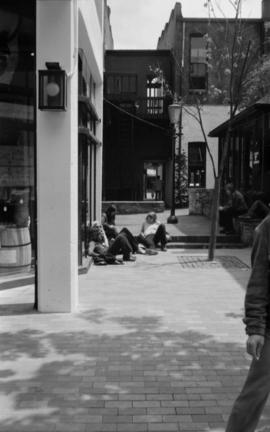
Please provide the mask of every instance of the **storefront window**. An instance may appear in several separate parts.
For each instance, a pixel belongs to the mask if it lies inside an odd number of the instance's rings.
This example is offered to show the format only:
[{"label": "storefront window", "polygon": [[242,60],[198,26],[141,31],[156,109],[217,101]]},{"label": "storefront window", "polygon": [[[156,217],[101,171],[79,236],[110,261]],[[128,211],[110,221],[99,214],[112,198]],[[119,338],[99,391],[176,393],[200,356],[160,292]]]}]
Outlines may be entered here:
[{"label": "storefront window", "polygon": [[254,137],[250,142],[249,147],[249,179],[250,187],[252,187],[256,190],[260,190],[261,186],[262,172],[261,153],[262,154],[261,148],[261,144],[258,139],[257,141]]},{"label": "storefront window", "polygon": [[206,160],[206,146],[204,142],[190,142],[188,145],[188,181],[189,187],[200,187],[205,188],[205,182]]},{"label": "storefront window", "polygon": [[87,252],[88,244],[88,228],[97,217],[96,208],[96,147],[100,144],[96,137],[96,125],[98,118],[95,106],[95,94],[96,84],[94,80],[85,56],[82,50],[80,50],[78,63],[79,65],[79,142],[78,185],[79,203],[78,212],[79,222],[78,261],[79,266],[83,264],[83,259]]},{"label": "storefront window", "polygon": [[25,2],[18,0],[6,0],[0,2],[0,275],[21,272],[28,272],[34,269],[36,249],[35,222],[36,218],[35,203],[35,65],[35,1],[29,0]]}]

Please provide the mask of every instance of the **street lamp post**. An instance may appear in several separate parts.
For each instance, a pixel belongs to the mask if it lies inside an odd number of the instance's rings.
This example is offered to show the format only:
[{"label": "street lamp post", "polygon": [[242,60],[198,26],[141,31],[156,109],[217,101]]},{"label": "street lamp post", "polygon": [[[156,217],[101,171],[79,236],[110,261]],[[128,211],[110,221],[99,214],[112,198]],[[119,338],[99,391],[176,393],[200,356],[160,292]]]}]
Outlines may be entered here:
[{"label": "street lamp post", "polygon": [[175,153],[176,141],[177,133],[176,126],[179,122],[182,108],[180,103],[176,102],[174,102],[174,103],[168,106],[168,110],[169,116],[170,121],[173,126],[172,145],[172,195],[171,210],[170,215],[167,220],[167,223],[175,224],[179,221],[175,215]]}]

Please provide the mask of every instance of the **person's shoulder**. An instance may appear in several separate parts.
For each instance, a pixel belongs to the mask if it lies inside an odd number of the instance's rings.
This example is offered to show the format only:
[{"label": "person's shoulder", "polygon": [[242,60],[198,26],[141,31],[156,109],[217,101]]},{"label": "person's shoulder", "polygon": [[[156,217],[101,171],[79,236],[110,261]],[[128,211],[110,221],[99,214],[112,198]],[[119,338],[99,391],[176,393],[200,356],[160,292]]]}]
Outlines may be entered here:
[{"label": "person's shoulder", "polygon": [[270,214],[264,218],[259,224],[256,228],[256,232],[259,233],[266,234],[267,232],[270,236]]},{"label": "person's shoulder", "polygon": [[244,198],[244,197],[243,193],[238,190],[235,190],[233,194],[235,195],[233,196],[236,196],[240,198]]}]

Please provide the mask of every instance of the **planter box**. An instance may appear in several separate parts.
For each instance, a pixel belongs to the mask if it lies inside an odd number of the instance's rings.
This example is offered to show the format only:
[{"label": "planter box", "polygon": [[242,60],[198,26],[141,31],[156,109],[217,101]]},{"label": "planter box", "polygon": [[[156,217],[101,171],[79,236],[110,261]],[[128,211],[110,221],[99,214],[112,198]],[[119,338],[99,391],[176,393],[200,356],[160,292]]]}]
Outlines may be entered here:
[{"label": "planter box", "polygon": [[246,246],[252,246],[253,242],[255,229],[259,224],[261,221],[261,219],[252,219],[244,218],[240,216],[238,219],[239,220],[240,228],[240,232],[241,242]]},{"label": "planter box", "polygon": [[189,191],[189,214],[192,215],[203,215],[209,217],[211,217],[212,200],[213,196],[213,189],[197,188],[190,188]]},{"label": "planter box", "polygon": [[102,210],[103,212],[112,204],[116,206],[117,212],[119,214],[136,214],[152,212],[153,211],[157,213],[163,212],[165,209],[165,205],[164,201],[103,201],[102,206]]}]

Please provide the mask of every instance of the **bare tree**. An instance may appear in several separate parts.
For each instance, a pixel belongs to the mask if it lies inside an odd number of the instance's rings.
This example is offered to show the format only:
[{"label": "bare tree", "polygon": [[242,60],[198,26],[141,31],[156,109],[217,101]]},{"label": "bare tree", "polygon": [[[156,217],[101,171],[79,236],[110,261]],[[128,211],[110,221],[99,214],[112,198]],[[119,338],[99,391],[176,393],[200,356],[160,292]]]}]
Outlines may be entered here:
[{"label": "bare tree", "polygon": [[[226,164],[232,131],[232,124],[235,116],[247,97],[248,80],[255,79],[254,64],[258,61],[260,41],[255,39],[251,28],[241,17],[242,0],[227,0],[234,12],[234,18],[228,19],[222,9],[218,0],[206,0],[205,5],[208,9],[209,16],[207,32],[204,36],[207,54],[206,59],[209,85],[206,92],[196,92],[187,95],[183,92],[181,99],[183,110],[199,124],[211,163],[214,177],[214,189],[212,207],[211,228],[208,255],[208,260],[213,260],[215,255],[218,221],[221,183]],[[204,124],[203,113],[204,106],[214,104],[223,104],[228,107],[228,119],[218,168],[216,168]],[[164,81],[164,73],[158,65],[151,70]],[[183,76],[183,69],[172,51],[178,71]],[[213,20],[217,9],[222,16],[223,20]],[[166,84],[166,91],[171,92]]]},{"label": "bare tree", "polygon": [[[226,163],[232,131],[232,126],[233,120],[240,106],[243,96],[245,79],[250,69],[255,57],[258,56],[257,49],[257,44],[252,44],[248,29],[244,24],[241,18],[241,6],[242,0],[228,0],[234,10],[234,19],[228,20],[223,12],[224,19],[222,23],[212,23],[211,18],[215,12],[215,6],[221,11],[223,11],[216,0],[214,5],[212,0],[207,0],[205,4],[209,11],[209,16],[208,33],[205,37],[208,51],[207,60],[209,75],[209,81],[213,83],[208,90],[208,95],[203,97],[199,94],[193,96],[193,100],[191,105],[185,106],[185,111],[195,119],[200,126],[201,130],[211,162],[215,181],[212,205],[211,226],[209,247],[208,252],[208,259],[213,260],[215,255],[218,221],[221,183]],[[228,106],[229,116],[227,123],[218,170],[216,169],[204,125],[202,112],[204,104],[206,100],[211,102],[215,100]]]}]

